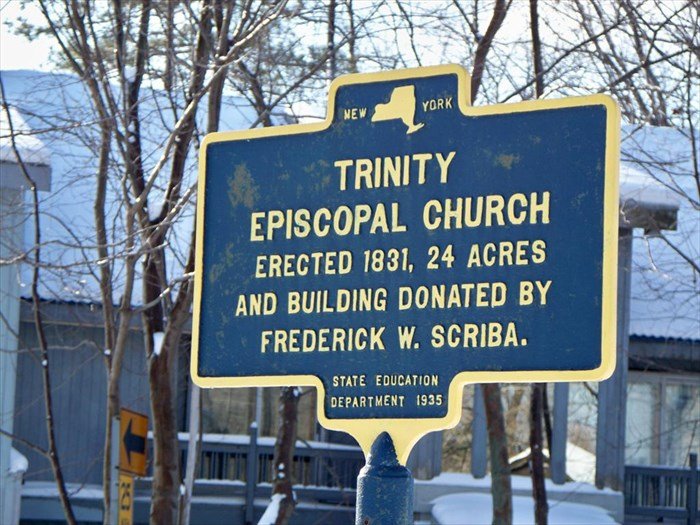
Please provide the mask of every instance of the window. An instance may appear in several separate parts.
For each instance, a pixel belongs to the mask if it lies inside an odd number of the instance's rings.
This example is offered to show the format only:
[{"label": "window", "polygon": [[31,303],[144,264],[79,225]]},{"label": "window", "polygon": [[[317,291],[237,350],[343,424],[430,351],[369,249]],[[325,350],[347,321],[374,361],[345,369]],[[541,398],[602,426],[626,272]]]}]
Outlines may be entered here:
[{"label": "window", "polygon": [[626,464],[658,464],[674,466],[688,465],[688,454],[700,452],[700,377],[643,372],[629,374],[626,431]]},{"label": "window", "polygon": [[696,384],[666,384],[665,389],[663,415],[664,413],[663,431],[665,439],[664,448],[666,455],[666,464],[673,465],[688,465],[688,455],[693,452],[697,454],[700,450],[700,387]]},{"label": "window", "polygon": [[[204,433],[227,434],[248,434],[250,425],[255,418],[257,388],[225,388],[223,389],[202,389],[202,425]],[[311,440],[316,439],[316,395],[315,388],[304,387],[299,401],[297,434],[300,439]],[[260,436],[276,436],[278,428],[279,388],[262,388],[261,393],[262,408],[261,417],[258,426]]]},{"label": "window", "polygon": [[626,454],[625,462],[630,464],[647,465],[659,464],[659,434],[658,429],[659,417],[659,385],[647,383],[636,383],[631,382],[628,384],[627,401],[626,436]]}]

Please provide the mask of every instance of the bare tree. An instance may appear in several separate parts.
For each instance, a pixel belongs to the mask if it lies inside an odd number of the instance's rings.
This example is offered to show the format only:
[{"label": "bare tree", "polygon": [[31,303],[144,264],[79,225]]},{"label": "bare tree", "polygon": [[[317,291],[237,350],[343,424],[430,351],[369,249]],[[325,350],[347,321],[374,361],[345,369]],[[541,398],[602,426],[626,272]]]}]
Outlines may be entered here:
[{"label": "bare tree", "polygon": [[273,486],[273,499],[278,498],[278,511],[274,525],[286,525],[291,518],[296,502],[296,498],[292,489],[293,480],[292,475],[293,458],[297,433],[297,415],[300,392],[299,387],[284,387],[281,392],[279,403],[279,413],[280,421],[275,448],[273,464],[274,471]]},{"label": "bare tree", "polygon": [[[195,4],[153,0],[99,2],[71,0],[61,3],[39,1],[47,26],[60,52],[61,64],[78,75],[88,91],[95,133],[91,139],[98,159],[93,173],[95,241],[83,243],[102,306],[106,373],[108,385],[105,458],[111,448],[111,421],[120,406],[119,380],[129,327],[134,317],[142,320],[151,389],[155,453],[152,522],[175,522],[180,472],[173,401],[175,397],[174,374],[192,299],[192,202],[195,197],[191,161],[202,132],[218,130],[226,89],[236,89],[256,110],[256,125],[275,125],[275,109],[302,99],[321,102],[329,78],[341,72],[455,61],[472,65],[472,99],[492,103],[539,97],[569,96],[597,91],[614,95],[632,128],[628,135],[642,137],[644,124],[672,126],[687,143],[691,159],[680,174],[673,165],[638,148],[625,153],[697,213],[700,208],[700,178],[698,166],[698,74],[700,7],[694,1],[625,0],[612,5],[604,0],[581,2],[530,1],[540,23],[516,35],[502,30],[508,10],[523,7],[505,0],[422,4],[342,1],[290,4],[284,1],[205,1]],[[489,430],[495,523],[509,523],[511,518],[508,454],[500,386],[484,386]],[[654,251],[661,246],[674,256],[663,263],[682,266],[686,273],[673,292],[686,295],[691,308],[697,303],[698,255],[675,235],[650,230],[644,239]],[[301,25],[316,23],[322,36],[311,42],[299,34]],[[107,515],[112,474],[106,462],[103,474]],[[399,35],[408,35],[409,52],[399,45]],[[293,443],[291,426],[279,442]],[[533,403],[540,403],[539,387],[533,387]],[[163,132],[153,134],[153,122],[158,122]],[[533,404],[533,422],[542,420]],[[279,465],[289,452],[280,450]],[[116,201],[117,215],[107,210]]]},{"label": "bare tree", "polygon": [[[492,482],[491,491],[493,499],[493,524],[507,524],[512,523],[512,491],[508,458],[508,452],[500,387],[497,383],[483,384],[484,401],[488,427]],[[480,88],[486,59],[493,41],[505,18],[509,5],[505,0],[500,0],[495,3],[493,13],[485,34],[479,41],[476,49],[472,74],[472,83],[471,90],[472,102],[475,100]]]},{"label": "bare tree", "polygon": [[[119,378],[129,324],[135,314],[142,318],[149,377],[152,419],[154,430],[154,472],[151,520],[160,523],[177,521],[180,473],[174,400],[174,375],[184,326],[189,317],[192,295],[193,229],[186,240],[172,243],[183,227],[175,227],[191,207],[194,191],[188,158],[198,139],[196,116],[207,94],[207,131],[218,129],[225,78],[233,66],[240,66],[257,35],[275,21],[291,14],[283,1],[238,3],[206,1],[196,6],[148,1],[124,4],[117,0],[110,5],[88,2],[40,3],[46,22],[46,29],[54,38],[65,64],[78,74],[87,87],[100,132],[94,213],[99,287],[104,315],[105,363],[108,379],[108,392],[105,457],[111,448],[111,421],[119,409]],[[110,218],[105,210],[113,176],[121,181],[120,203],[124,230],[107,232]],[[164,135],[157,137],[143,135],[154,117],[167,124]],[[109,521],[109,488],[112,482],[109,464],[104,462],[105,518]],[[304,81],[297,78],[288,91],[265,103],[268,111],[286,100],[286,95]],[[169,90],[160,95],[142,85],[160,78]],[[119,251],[107,240],[112,234],[120,238]],[[122,276],[118,289],[121,296],[115,309],[115,283]]]},{"label": "bare tree", "polygon": [[[44,408],[46,415],[45,420],[48,448],[44,450],[34,445],[35,449],[48,459],[55,479],[60,502],[67,522],[72,525],[77,523],[75,516],[67,491],[56,440],[55,423],[50,370],[49,365],[50,354],[42,316],[39,293],[42,238],[40,204],[37,185],[28,170],[17,144],[17,138],[18,134],[15,130],[12,113],[8,104],[2,79],[0,77],[0,92],[3,112],[7,121],[11,149],[31,194],[33,244],[31,250],[33,258],[31,290],[34,324],[39,345],[38,359],[40,359],[42,374]],[[14,435],[7,436],[14,439]]]},{"label": "bare tree", "polygon": [[[539,525],[546,525],[548,520],[548,510],[544,471],[543,436],[542,425],[546,387],[544,383],[534,383],[531,388],[530,411],[530,438],[532,490],[535,507],[535,522]],[[541,42],[539,33],[538,8],[538,0],[530,0],[530,21],[535,83],[535,98],[541,98],[544,93],[544,79],[542,63]]]}]

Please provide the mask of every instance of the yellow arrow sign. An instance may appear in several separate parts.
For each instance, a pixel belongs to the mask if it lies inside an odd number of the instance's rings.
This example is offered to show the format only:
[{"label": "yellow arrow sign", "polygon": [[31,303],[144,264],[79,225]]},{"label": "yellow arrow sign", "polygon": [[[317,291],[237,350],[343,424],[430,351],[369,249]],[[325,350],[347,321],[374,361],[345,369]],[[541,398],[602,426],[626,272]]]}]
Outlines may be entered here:
[{"label": "yellow arrow sign", "polygon": [[146,473],[146,441],[148,429],[148,418],[146,415],[134,412],[124,408],[120,408],[120,451],[119,470],[131,473],[138,476],[144,476]]}]

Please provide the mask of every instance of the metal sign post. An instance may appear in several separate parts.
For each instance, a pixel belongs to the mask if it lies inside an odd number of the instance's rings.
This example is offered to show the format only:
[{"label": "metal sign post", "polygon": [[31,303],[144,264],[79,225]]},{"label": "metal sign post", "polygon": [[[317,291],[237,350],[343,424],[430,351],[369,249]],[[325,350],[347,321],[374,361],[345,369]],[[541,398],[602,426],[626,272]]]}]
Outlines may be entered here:
[{"label": "metal sign post", "polygon": [[357,498],[356,525],[378,525],[409,524],[413,523],[413,480],[410,470],[399,463],[392,440],[388,433],[384,432],[375,441],[367,458],[366,464],[360,472],[357,484]]},{"label": "metal sign post", "polygon": [[310,385],[318,389],[317,419],[324,427],[352,433],[369,459],[360,479],[358,519],[381,523],[372,506],[390,492],[402,508],[409,503],[410,478],[403,468],[413,445],[425,434],[458,424],[463,388],[467,383],[602,380],[614,369],[618,199],[619,115],[615,102],[602,95],[471,108],[468,75],[458,65],[344,76],[332,83],[325,122],[220,133],[207,136],[200,149],[194,313],[191,371],[194,382],[203,387]]},{"label": "metal sign post", "polygon": [[113,417],[111,423],[111,433],[112,437],[110,455],[111,476],[110,497],[110,507],[109,520],[104,520],[110,525],[118,524],[119,478],[119,463],[120,453],[119,455],[120,446],[118,438],[120,436],[119,429],[119,417]]}]

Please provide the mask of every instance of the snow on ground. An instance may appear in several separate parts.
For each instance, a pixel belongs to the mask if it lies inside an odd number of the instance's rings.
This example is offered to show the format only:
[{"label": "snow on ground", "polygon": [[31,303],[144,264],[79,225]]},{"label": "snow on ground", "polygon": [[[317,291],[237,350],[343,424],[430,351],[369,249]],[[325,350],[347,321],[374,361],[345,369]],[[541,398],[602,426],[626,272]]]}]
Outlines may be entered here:
[{"label": "snow on ground", "polygon": [[[487,500],[488,508],[479,510],[489,517],[483,523],[491,523],[491,481],[490,476],[477,479],[470,474],[446,472],[430,480],[415,480],[414,505],[415,511],[429,514],[438,508],[437,504],[452,501],[443,499],[449,496],[484,496]],[[545,480],[548,502],[551,509],[571,504],[593,507],[596,511],[593,516],[600,514],[607,517],[607,521],[581,522],[582,523],[615,523],[615,520],[622,521],[624,516],[624,503],[622,493],[606,489],[599,490],[593,485],[582,482],[568,482],[558,486],[550,480]],[[529,502],[532,498],[532,487],[530,477],[515,475],[511,477],[513,496]],[[523,520],[517,523],[533,523],[533,515],[531,511],[526,511]],[[464,513],[460,521],[447,521],[443,523],[482,523],[482,521],[464,521]],[[577,516],[580,509],[572,508],[570,514]],[[557,525],[561,523],[552,518],[549,522]],[[471,510],[467,515],[471,518]],[[566,524],[570,522],[560,522]]]},{"label": "snow on ground", "polygon": [[[451,472],[444,472],[428,481],[417,480],[416,484],[451,485],[455,485],[467,487],[478,487],[490,490],[491,484],[491,479],[489,475],[482,478],[474,478],[471,474]],[[554,484],[550,479],[545,480],[547,493],[565,493],[610,494],[618,494],[610,489],[598,489],[594,486],[587,483],[577,482],[567,482],[560,485]],[[512,475],[511,482],[513,490],[531,490],[531,481],[529,476]]]},{"label": "snow on ground", "polygon": [[[38,498],[58,498],[58,490],[55,482],[51,481],[31,481],[24,484],[22,490],[22,494],[23,498],[31,497]],[[105,496],[100,485],[84,485],[73,483],[66,483],[66,490],[71,498],[97,499],[101,499]]]},{"label": "snow on ground", "polygon": [[[436,522],[441,525],[490,525],[492,521],[492,500],[490,494],[454,494],[440,497],[435,500],[432,515]],[[565,502],[552,502],[549,509],[549,523],[560,525],[612,525],[617,524],[604,509],[591,505]],[[534,507],[532,498],[517,495],[513,499],[513,525],[528,525],[534,523]]]}]

